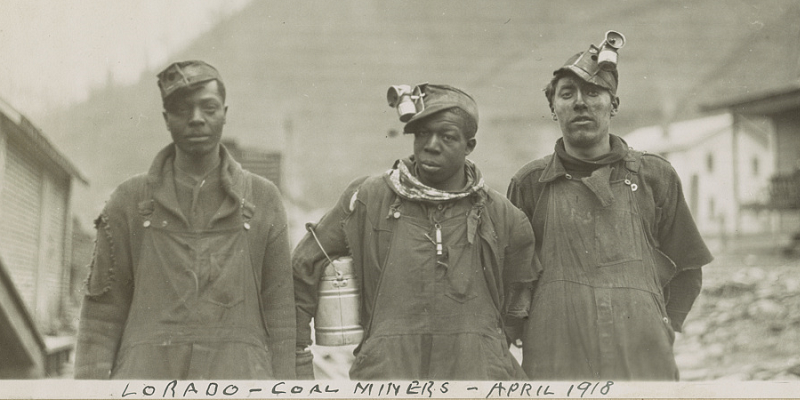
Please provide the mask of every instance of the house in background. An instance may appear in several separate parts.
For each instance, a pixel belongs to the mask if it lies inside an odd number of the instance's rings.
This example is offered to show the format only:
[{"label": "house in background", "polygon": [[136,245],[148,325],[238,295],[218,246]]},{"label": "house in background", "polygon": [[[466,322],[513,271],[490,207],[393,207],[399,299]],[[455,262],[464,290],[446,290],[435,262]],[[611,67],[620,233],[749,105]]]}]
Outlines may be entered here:
[{"label": "house in background", "polygon": [[62,331],[69,290],[72,216],[70,210],[71,193],[75,180],[87,184],[86,180],[70,161],[66,159],[34,125],[4,101],[0,100],[0,270],[3,295],[0,300],[0,375],[18,378],[52,376],[71,351],[71,340],[57,337]]},{"label": "house in background", "polygon": [[680,177],[683,185],[684,195],[699,229],[704,236],[725,238],[745,234],[772,232],[775,228],[774,216],[761,207],[769,202],[769,181],[774,171],[775,142],[771,120],[755,115],[742,115],[725,113],[706,117],[672,123],[666,126],[653,126],[637,129],[624,136],[629,145],[637,149],[659,154],[670,161]]},{"label": "house in background", "polygon": [[769,198],[764,206],[780,216],[779,226],[780,232],[800,232],[800,78],[795,83],[778,89],[763,91],[759,94],[703,106],[708,111],[726,109],[739,120],[764,119],[770,121],[774,134],[774,160],[771,168]]}]

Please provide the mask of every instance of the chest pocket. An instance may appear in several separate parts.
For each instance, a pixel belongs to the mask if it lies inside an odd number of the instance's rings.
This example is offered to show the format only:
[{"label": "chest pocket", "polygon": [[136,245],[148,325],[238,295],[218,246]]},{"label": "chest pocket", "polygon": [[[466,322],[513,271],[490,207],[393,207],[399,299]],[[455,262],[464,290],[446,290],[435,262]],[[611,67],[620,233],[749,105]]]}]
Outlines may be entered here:
[{"label": "chest pocket", "polygon": [[[476,245],[462,244],[453,246],[447,246],[447,258],[442,257],[437,264],[437,270],[444,269],[443,279],[439,281],[447,287],[444,291],[446,296],[459,303],[463,303],[475,298],[478,296],[473,283],[477,274],[480,273],[479,263],[477,259]],[[438,279],[440,274],[436,274]]]},{"label": "chest pocket", "polygon": [[[375,241],[374,253],[377,257],[384,274],[398,274],[411,282],[430,280],[437,288],[435,293],[442,295],[458,303],[464,303],[479,296],[474,281],[478,275],[482,274],[479,247],[479,243],[471,244],[466,240],[466,217],[462,214],[441,222],[443,253],[437,256],[434,226],[430,221],[424,208],[419,206],[395,201],[389,208],[388,213],[373,221],[372,233]],[[408,294],[420,289],[420,285],[414,284]]]},{"label": "chest pocket", "polygon": [[[595,262],[600,267],[610,266],[631,261],[637,261],[642,259],[642,252],[639,238],[640,230],[637,225],[638,217],[629,209],[612,206],[594,209],[595,241]],[[619,199],[614,203],[626,202],[626,198]]]},{"label": "chest pocket", "polygon": [[599,267],[604,267],[642,260],[642,241],[643,233],[641,225],[641,218],[634,193],[638,186],[630,174],[636,169],[635,165],[630,164],[623,168],[611,168],[609,172],[610,177],[606,187],[612,197],[604,202],[599,194],[600,203],[593,209],[594,219],[595,264]]},{"label": "chest pocket", "polygon": [[201,286],[199,291],[208,302],[224,307],[229,308],[234,306],[243,301],[244,297],[243,290],[243,267],[245,264],[240,251],[225,251],[210,254],[208,267],[201,278],[206,287]]}]

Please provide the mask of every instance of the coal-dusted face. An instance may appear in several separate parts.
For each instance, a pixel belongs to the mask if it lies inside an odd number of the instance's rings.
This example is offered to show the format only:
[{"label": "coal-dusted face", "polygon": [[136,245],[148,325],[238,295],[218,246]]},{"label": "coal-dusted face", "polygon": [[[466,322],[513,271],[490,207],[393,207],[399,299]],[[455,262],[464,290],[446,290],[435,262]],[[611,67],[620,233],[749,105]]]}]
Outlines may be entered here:
[{"label": "coal-dusted face", "polygon": [[414,137],[414,153],[417,167],[418,177],[422,183],[441,190],[452,191],[463,189],[465,176],[464,169],[466,157],[473,151],[476,145],[476,141],[474,137],[467,138],[464,131],[466,125],[463,116],[449,110],[445,110],[429,116],[418,122],[413,129]]},{"label": "coal-dusted face", "polygon": [[227,106],[224,105],[224,98],[220,92],[217,81],[210,81],[196,87],[172,94],[176,97],[165,104],[165,109],[163,113],[167,128],[170,132],[174,143],[179,151],[190,157],[199,157],[218,150],[224,124],[226,123]]},{"label": "coal-dusted face", "polygon": [[559,79],[555,87],[552,106],[560,126],[563,138],[571,147],[585,149],[596,147],[599,143],[608,142],[612,110],[616,110],[618,103],[617,99],[606,89],[583,80],[572,74],[567,74]]}]

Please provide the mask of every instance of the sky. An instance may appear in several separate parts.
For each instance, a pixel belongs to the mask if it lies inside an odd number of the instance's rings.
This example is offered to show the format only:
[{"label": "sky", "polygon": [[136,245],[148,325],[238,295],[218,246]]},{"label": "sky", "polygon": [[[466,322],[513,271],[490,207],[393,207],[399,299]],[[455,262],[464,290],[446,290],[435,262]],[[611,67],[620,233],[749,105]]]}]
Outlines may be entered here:
[{"label": "sky", "polygon": [[68,0],[0,0],[0,98],[20,112],[34,120],[55,107],[60,108],[85,99],[93,88],[101,87],[110,80],[117,84],[135,83],[146,69],[164,65],[171,54],[188,45],[191,40],[212,27],[214,23],[244,7],[250,0],[138,0],[134,1]]}]

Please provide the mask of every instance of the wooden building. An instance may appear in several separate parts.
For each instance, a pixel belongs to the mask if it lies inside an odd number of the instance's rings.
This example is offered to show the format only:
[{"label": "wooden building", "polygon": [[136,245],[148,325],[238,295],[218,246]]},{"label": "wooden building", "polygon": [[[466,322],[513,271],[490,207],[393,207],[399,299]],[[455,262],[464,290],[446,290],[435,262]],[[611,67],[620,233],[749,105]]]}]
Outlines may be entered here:
[{"label": "wooden building", "polygon": [[[0,374],[16,378],[45,376],[54,372],[48,370],[48,361],[68,353],[70,345],[54,344],[50,337],[60,334],[69,290],[72,216],[70,210],[71,191],[75,181],[87,183],[81,174],[30,121],[0,99],[0,264],[3,292],[0,315],[4,320],[0,322]],[[47,356],[52,352],[57,353],[52,357]]]},{"label": "wooden building", "polygon": [[630,145],[637,149],[659,154],[668,159],[681,178],[684,194],[693,216],[701,233],[708,237],[726,237],[744,234],[768,232],[772,230],[772,221],[768,214],[753,212],[753,206],[766,204],[769,200],[769,180],[773,173],[774,155],[775,150],[772,127],[768,119],[758,116],[743,116],[724,113],[683,121],[674,122],[666,126],[655,125],[638,129],[623,136]]},{"label": "wooden building", "polygon": [[780,222],[779,231],[784,232],[800,232],[800,84],[793,84],[780,89],[766,91],[756,95],[728,100],[704,106],[707,111],[726,109],[739,120],[762,118],[770,121],[774,132],[774,164],[770,166],[774,171],[769,180],[769,199],[763,206],[780,214]]}]

